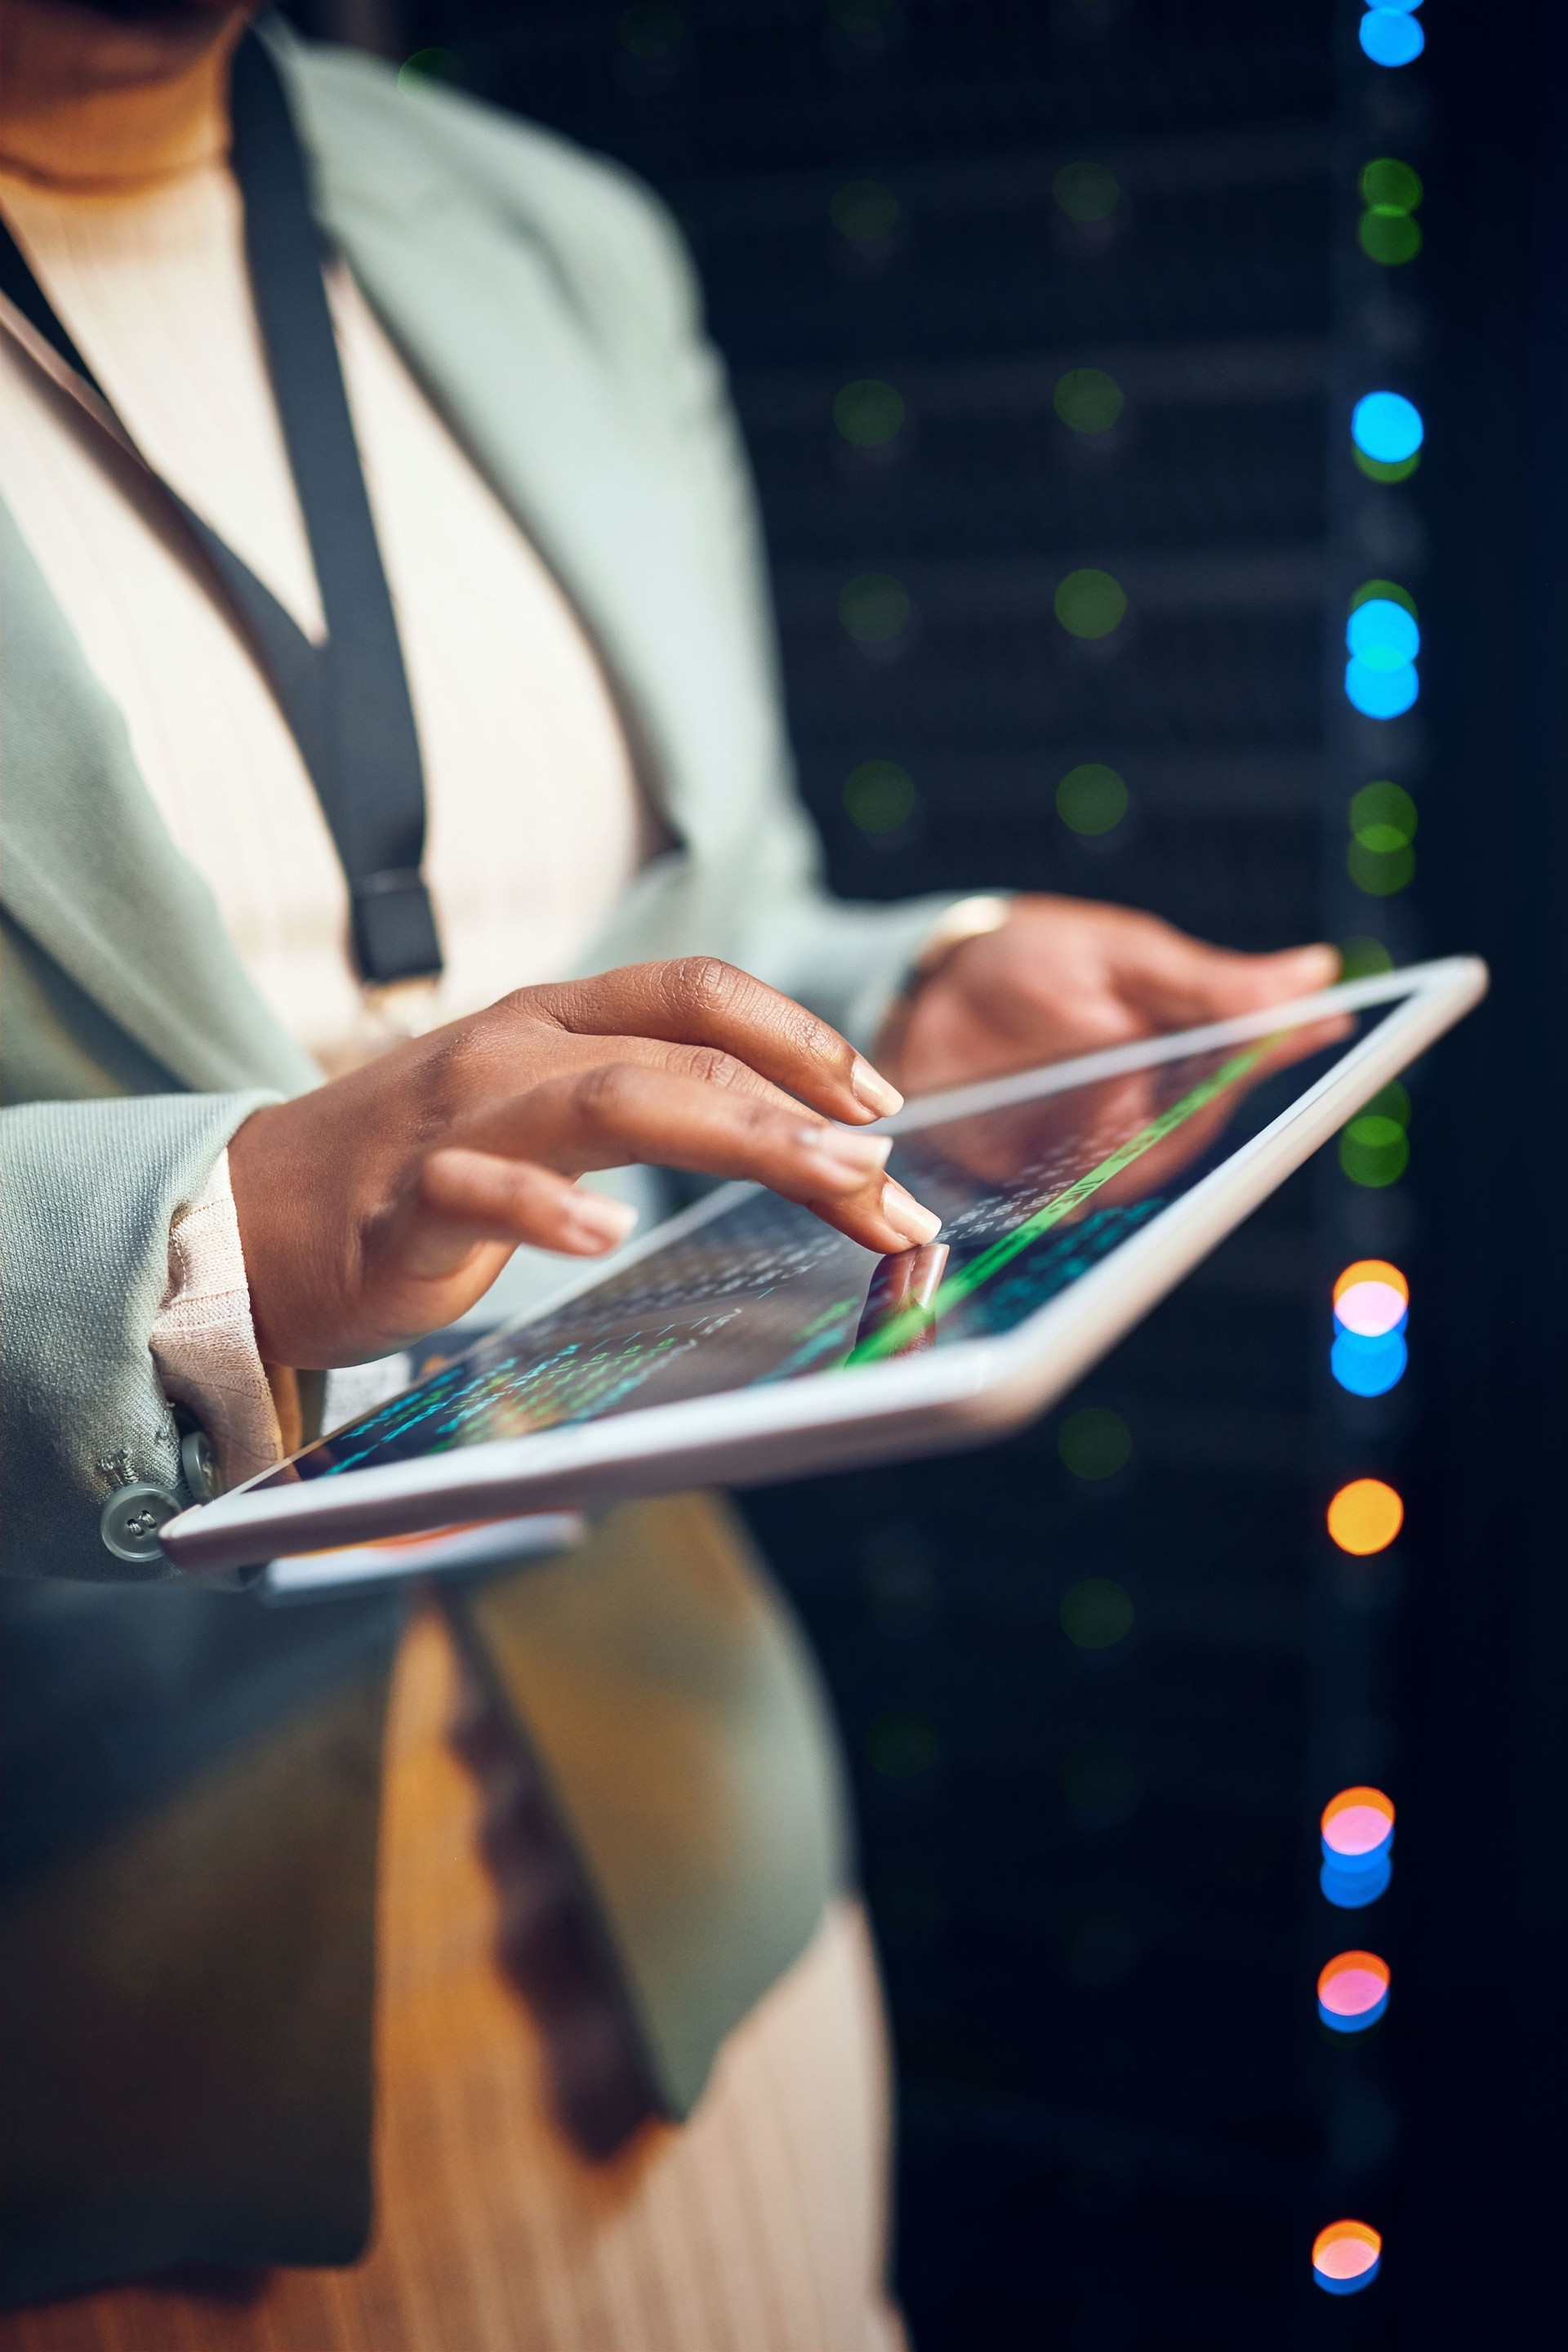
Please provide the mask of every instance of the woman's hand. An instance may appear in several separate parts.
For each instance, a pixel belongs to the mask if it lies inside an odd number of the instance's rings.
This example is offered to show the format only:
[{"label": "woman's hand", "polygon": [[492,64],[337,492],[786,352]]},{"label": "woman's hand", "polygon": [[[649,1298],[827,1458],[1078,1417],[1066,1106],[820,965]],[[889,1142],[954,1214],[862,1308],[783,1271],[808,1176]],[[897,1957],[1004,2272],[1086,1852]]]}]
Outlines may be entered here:
[{"label": "woman's hand", "polygon": [[631,1228],[630,1210],[574,1186],[582,1171],[641,1161],[763,1182],[879,1254],[931,1240],[940,1222],[883,1175],[889,1139],[852,1135],[833,1121],[864,1123],[899,1108],[900,1097],[835,1030],[759,982],[720,961],[700,958],[624,969],[589,981],[522,990],[487,1011],[397,1047],[359,1071],[247,1119],[228,1148],[258,1342],[264,1360],[296,1369],[338,1366],[386,1353],[461,1315],[488,1287],[520,1243],[590,1257],[610,1250]]},{"label": "woman's hand", "polygon": [[1338,977],[1339,957],[1333,948],[1319,944],[1259,957],[1216,949],[1153,917],[1126,908],[1068,898],[1026,896],[1013,901],[1001,926],[956,948],[905,1008],[897,1008],[879,1055],[907,1092],[919,1094],[1234,1015],[1321,989]]}]

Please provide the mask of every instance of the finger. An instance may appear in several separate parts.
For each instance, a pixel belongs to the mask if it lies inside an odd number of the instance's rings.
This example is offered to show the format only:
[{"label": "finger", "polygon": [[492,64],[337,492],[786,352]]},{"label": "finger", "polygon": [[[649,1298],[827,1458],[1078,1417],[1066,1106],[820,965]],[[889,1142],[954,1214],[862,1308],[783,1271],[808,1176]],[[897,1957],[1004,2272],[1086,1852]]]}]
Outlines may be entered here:
[{"label": "finger", "polygon": [[942,1220],[893,1179],[884,1179],[869,1202],[811,1199],[801,1202],[824,1223],[865,1246],[884,1255],[899,1253],[931,1242],[942,1230]]},{"label": "finger", "polygon": [[1125,999],[1155,1025],[1175,1027],[1194,1025],[1318,992],[1337,978],[1341,961],[1333,947],[1322,943],[1259,957],[1216,949],[1163,924],[1140,925],[1118,941],[1111,976]]},{"label": "finger", "polygon": [[570,1173],[645,1160],[715,1175],[750,1177],[814,1197],[852,1192],[881,1171],[890,1151],[890,1138],[853,1132],[819,1118],[772,1087],[760,1093],[714,1085],[679,1067],[632,1061],[602,1063],[547,1078],[526,1092],[479,1107],[453,1127],[451,1144],[530,1160]]},{"label": "finger", "polygon": [[552,1067],[584,1075],[608,1063],[633,1063],[650,1069],[765,1100],[781,1108],[799,1113],[799,1099],[734,1055],[716,1046],[671,1043],[638,1035],[611,1035],[605,1038],[567,1039],[559,1058],[552,1056]]},{"label": "finger", "polygon": [[529,993],[531,1010],[544,1009],[565,1028],[581,1035],[632,1035],[720,1049],[824,1112],[859,1123],[900,1108],[902,1097],[837,1031],[796,1003],[731,964],[712,957],[688,958],[628,967],[587,980]]},{"label": "finger", "polygon": [[[584,1072],[608,1062],[636,1063],[772,1100],[781,1107],[797,1107],[797,1097],[720,1046],[672,1042],[639,1034],[580,1034],[558,1028],[550,1035],[535,999],[560,992],[538,989],[524,992],[530,1001],[509,1000],[460,1025],[465,1057],[459,1098],[477,1105],[490,1099],[510,1099],[517,1093],[520,1072],[536,1075]],[[513,1018],[514,1009],[527,1012],[527,1033],[520,1038]],[[546,1051],[541,1054],[542,1033],[549,1038]]]},{"label": "finger", "polygon": [[468,1149],[442,1148],[421,1163],[416,1181],[390,1237],[404,1271],[419,1278],[439,1278],[454,1274],[480,1242],[526,1244],[587,1257],[604,1255],[626,1238],[637,1221],[635,1207],[583,1190],[557,1171]]},{"label": "finger", "polygon": [[932,1238],[941,1223],[883,1175],[891,1139],[854,1133],[803,1113],[798,1106],[721,1089],[677,1074],[636,1064],[608,1064],[546,1081],[528,1093],[470,1116],[452,1141],[479,1151],[527,1159],[566,1172],[646,1161],[707,1174],[755,1181],[832,1216],[837,1227],[881,1251]]}]

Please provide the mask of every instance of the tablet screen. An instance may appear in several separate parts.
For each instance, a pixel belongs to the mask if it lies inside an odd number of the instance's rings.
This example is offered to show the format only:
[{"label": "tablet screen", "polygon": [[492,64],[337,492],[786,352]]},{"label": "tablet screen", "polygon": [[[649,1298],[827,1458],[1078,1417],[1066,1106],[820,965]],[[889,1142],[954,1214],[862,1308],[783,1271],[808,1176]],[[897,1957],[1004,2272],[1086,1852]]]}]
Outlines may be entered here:
[{"label": "tablet screen", "polygon": [[1345,1049],[1361,1024],[1346,1017],[1201,1054],[905,1132],[896,1139],[889,1171],[944,1220],[931,1247],[882,1259],[828,1228],[808,1211],[764,1192],[748,1192],[535,1319],[492,1333],[397,1397],[320,1441],[267,1482],[332,1475],[689,1398],[832,1370],[852,1379],[858,1368],[1010,1330],[1068,1286],[1289,1106]]}]

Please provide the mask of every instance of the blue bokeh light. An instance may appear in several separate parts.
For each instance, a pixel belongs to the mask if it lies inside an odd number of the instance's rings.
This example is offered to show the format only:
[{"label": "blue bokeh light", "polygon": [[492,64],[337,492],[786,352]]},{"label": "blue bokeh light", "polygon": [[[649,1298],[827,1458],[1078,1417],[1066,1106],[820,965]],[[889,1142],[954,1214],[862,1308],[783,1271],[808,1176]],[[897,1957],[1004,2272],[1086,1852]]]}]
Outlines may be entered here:
[{"label": "blue bokeh light", "polygon": [[1358,399],[1352,415],[1352,435],[1357,447],[1366,457],[1381,464],[1402,464],[1415,455],[1423,446],[1424,425],[1420,412],[1410,399],[1392,391],[1373,391]]},{"label": "blue bokeh light", "polygon": [[1387,1844],[1370,1855],[1350,1857],[1335,1854],[1327,1855],[1320,1869],[1320,1889],[1325,1899],[1337,1909],[1359,1909],[1372,1905],[1385,1892],[1392,1879],[1392,1861]]},{"label": "blue bokeh light", "polygon": [[1363,53],[1375,64],[1391,68],[1405,66],[1420,55],[1425,46],[1424,31],[1408,7],[1381,5],[1368,10],[1362,20],[1359,37]]},{"label": "blue bokeh light", "polygon": [[1420,630],[1415,619],[1405,607],[1387,598],[1371,598],[1350,614],[1345,637],[1348,651],[1373,668],[1394,669],[1414,660],[1420,648]]},{"label": "blue bokeh light", "polygon": [[1357,656],[1346,663],[1344,684],[1346,695],[1355,709],[1373,719],[1385,720],[1396,718],[1413,707],[1419,695],[1419,679],[1414,665],[1407,662],[1392,668],[1376,667]]},{"label": "blue bokeh light", "polygon": [[1390,1995],[1385,1991],[1374,2006],[1352,2015],[1331,2010],[1321,1999],[1317,2007],[1321,2022],[1330,2030],[1341,2034],[1351,2035],[1368,2030],[1381,2021],[1388,2010]]},{"label": "blue bokeh light", "polygon": [[1407,1342],[1397,1330],[1373,1339],[1341,1330],[1336,1337],[1331,1351],[1331,1370],[1339,1385],[1352,1394],[1367,1397],[1387,1393],[1402,1378],[1408,1362]]},{"label": "blue bokeh light", "polygon": [[1380,2273],[1381,2262],[1380,2256],[1360,2273],[1345,2279],[1332,2278],[1321,2270],[1314,2269],[1313,2277],[1316,2284],[1330,2294],[1342,2297],[1357,2294],[1373,2284]]}]

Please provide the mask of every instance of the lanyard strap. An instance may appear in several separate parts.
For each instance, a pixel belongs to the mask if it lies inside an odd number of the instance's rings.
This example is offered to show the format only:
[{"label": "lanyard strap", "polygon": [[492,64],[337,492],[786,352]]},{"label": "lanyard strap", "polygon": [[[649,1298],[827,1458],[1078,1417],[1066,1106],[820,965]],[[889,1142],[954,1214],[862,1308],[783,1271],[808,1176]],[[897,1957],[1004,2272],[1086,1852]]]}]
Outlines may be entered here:
[{"label": "lanyard strap", "polygon": [[[321,269],[321,236],[311,212],[304,162],[278,68],[253,32],[237,48],[232,76],[232,168],[243,199],[247,258],[276,403],[320,590],[328,635],[314,646],[264,583],[168,484],[163,485],[204,548],[249,633],[314,785],[350,887],[354,955],[363,979],[382,984],[439,972],[442,960],[431,901],[420,870],[426,829],[423,768],[401,647],[357,450]],[[113,407],[63,326],[8,228],[0,221],[0,289],[114,415]]]}]

